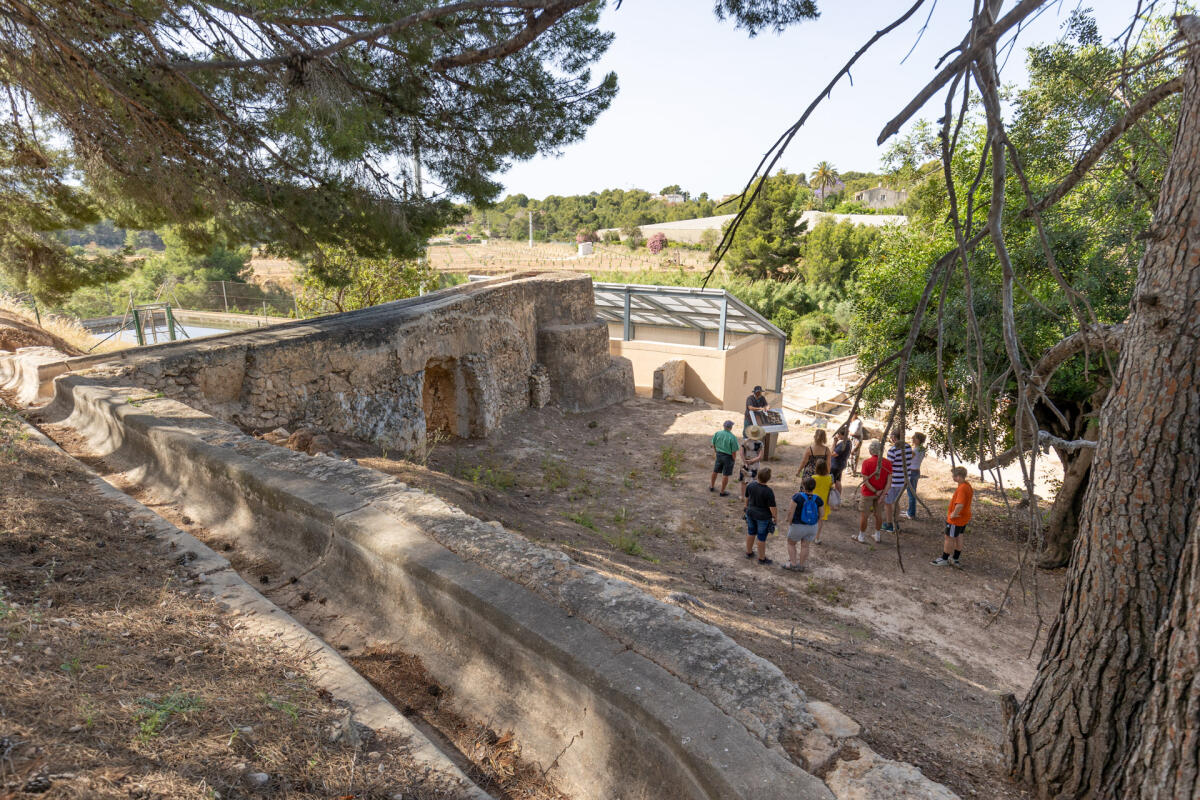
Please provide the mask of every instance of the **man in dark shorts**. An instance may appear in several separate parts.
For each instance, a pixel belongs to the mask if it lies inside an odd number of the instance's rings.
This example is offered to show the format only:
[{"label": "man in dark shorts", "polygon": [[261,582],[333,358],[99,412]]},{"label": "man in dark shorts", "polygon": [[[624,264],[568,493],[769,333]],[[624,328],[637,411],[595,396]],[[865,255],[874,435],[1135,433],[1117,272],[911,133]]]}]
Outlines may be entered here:
[{"label": "man in dark shorts", "polygon": [[712,445],[715,457],[714,466],[710,483],[710,492],[715,490],[715,486],[718,475],[721,475],[721,484],[720,497],[728,496],[727,486],[734,467],[734,457],[740,446],[736,436],[732,434],[731,430],[734,424],[732,420],[728,420],[723,423],[723,428],[712,437]]},{"label": "man in dark shorts", "polygon": [[755,422],[751,419],[750,412],[759,409],[764,409],[768,407],[768,401],[764,394],[761,386],[756,385],[753,389],[753,393],[747,397],[744,418],[744,422],[742,436],[746,438],[749,427]]},{"label": "man in dark shorts", "polygon": [[759,470],[756,481],[748,483],[745,494],[745,517],[747,526],[746,545],[746,558],[753,558],[757,547],[758,564],[767,565],[774,561],[766,556],[766,539],[778,523],[778,511],[773,490],[767,485],[771,477],[771,468],[765,467]]}]

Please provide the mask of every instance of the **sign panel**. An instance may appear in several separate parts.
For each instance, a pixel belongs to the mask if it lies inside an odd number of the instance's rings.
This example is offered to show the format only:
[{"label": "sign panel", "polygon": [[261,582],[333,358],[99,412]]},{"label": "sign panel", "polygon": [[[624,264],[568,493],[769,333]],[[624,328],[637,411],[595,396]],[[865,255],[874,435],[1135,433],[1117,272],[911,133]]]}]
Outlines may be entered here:
[{"label": "sign panel", "polygon": [[757,409],[750,412],[751,419],[754,424],[758,425],[763,429],[765,433],[777,433],[786,432],[789,430],[784,417],[783,409],[775,409],[768,408],[764,409]]}]

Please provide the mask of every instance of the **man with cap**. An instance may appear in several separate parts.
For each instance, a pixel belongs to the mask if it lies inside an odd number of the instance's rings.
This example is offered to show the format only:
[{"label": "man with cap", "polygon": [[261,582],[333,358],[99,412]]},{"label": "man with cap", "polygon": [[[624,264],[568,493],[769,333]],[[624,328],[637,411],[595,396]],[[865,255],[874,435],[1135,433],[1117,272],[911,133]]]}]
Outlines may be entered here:
[{"label": "man with cap", "polygon": [[728,496],[727,486],[734,467],[734,457],[739,448],[738,439],[730,432],[734,425],[733,420],[726,420],[723,424],[723,428],[712,437],[712,443],[715,459],[710,485],[710,492],[716,490],[715,485],[718,475],[722,475],[721,482],[720,497]]},{"label": "man with cap", "polygon": [[748,429],[753,423],[751,416],[751,412],[758,409],[762,409],[768,407],[768,401],[764,394],[762,386],[756,385],[753,389],[753,393],[747,397],[744,418],[743,437],[747,436]]}]

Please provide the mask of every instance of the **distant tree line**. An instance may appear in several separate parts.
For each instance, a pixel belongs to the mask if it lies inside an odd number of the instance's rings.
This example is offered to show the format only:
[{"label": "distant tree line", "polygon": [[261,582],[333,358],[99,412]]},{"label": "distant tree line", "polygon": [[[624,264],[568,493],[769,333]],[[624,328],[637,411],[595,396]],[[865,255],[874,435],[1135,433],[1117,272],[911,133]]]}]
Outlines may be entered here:
[{"label": "distant tree line", "polygon": [[[627,231],[640,226],[733,213],[739,208],[737,195],[714,197],[705,192],[693,195],[676,184],[664,187],[657,193],[639,189],[608,189],[583,195],[551,195],[539,201],[522,194],[510,195],[491,206],[468,208],[462,223],[450,229],[455,234],[520,240],[528,238],[531,212],[533,216],[533,238],[537,241],[571,241],[578,235],[608,229]],[[803,173],[783,173],[787,187],[787,205],[799,211],[814,210],[841,213],[876,213],[853,199],[854,193],[881,184],[903,188],[924,176],[919,169],[910,166],[893,174],[850,171],[839,174],[829,162],[821,162],[809,181]],[[666,195],[679,195],[685,198],[683,202],[667,201]],[[886,213],[905,213],[903,207]]]},{"label": "distant tree line", "polygon": [[118,250],[127,246],[134,251],[145,249],[159,251],[165,250],[165,245],[159,234],[152,230],[128,230],[118,226],[109,220],[102,220],[93,224],[77,229],[55,232],[55,236],[68,247],[93,247],[105,250]]},{"label": "distant tree line", "polygon": [[533,239],[540,241],[572,241],[578,233],[613,228],[618,229],[671,221],[711,216],[728,212],[718,208],[719,202],[704,192],[694,198],[679,190],[679,186],[668,186],[662,194],[682,194],[689,198],[683,202],[670,203],[644,190],[609,189],[584,195],[559,196],[551,195],[542,200],[532,199],[523,194],[510,195],[490,207],[472,209],[462,225],[469,233],[517,240],[527,238],[529,231],[529,213],[533,213]]}]

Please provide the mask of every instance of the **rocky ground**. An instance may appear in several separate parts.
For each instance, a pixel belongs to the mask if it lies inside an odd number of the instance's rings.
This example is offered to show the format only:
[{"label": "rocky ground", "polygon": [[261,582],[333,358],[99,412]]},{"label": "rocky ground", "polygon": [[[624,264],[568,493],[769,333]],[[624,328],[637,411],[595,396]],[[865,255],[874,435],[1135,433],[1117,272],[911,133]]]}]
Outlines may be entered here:
[{"label": "rocky ground", "polygon": [[[1015,798],[1027,796],[1006,778],[999,760],[1002,722],[999,695],[1024,692],[1035,672],[1038,636],[1053,612],[1062,584],[1062,574],[1018,570],[1023,530],[998,493],[977,482],[975,518],[965,544],[962,570],[934,567],[929,561],[940,553],[944,514],[953,486],[946,465],[930,461],[919,492],[935,517],[922,510],[916,522],[904,522],[900,542],[886,534],[882,545],[853,543],[858,514],[847,508],[833,513],[805,575],[777,569],[786,552],[783,538],[776,534],[768,544],[777,565],[766,567],[742,558],[744,533],[739,500],[708,493],[711,453],[708,440],[729,412],[640,398],[593,414],[565,415],[550,407],[515,418],[487,441],[437,441],[425,465],[381,457],[366,447],[332,437],[340,452],[430,491],[486,520],[496,520],[532,539],[561,548],[582,563],[630,581],[661,598],[682,590],[703,603],[691,611],[778,665],[813,699],[828,701],[863,724],[863,739],[884,756],[913,763],[964,797]],[[774,467],[776,493],[782,500],[796,490],[794,475],[811,431],[797,430],[785,435]],[[857,482],[846,479],[847,494],[857,491]]]},{"label": "rocky ground", "polygon": [[151,546],[143,521],[132,516],[128,508],[99,495],[78,463],[28,437],[5,406],[0,409],[0,797],[112,798],[416,798],[449,800],[458,796],[432,786],[406,757],[406,743],[383,734],[352,744],[336,734],[347,712],[308,679],[305,656],[246,632],[238,617],[197,595],[180,568]]}]

